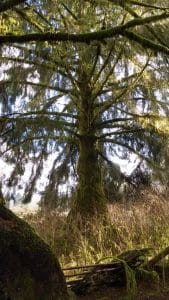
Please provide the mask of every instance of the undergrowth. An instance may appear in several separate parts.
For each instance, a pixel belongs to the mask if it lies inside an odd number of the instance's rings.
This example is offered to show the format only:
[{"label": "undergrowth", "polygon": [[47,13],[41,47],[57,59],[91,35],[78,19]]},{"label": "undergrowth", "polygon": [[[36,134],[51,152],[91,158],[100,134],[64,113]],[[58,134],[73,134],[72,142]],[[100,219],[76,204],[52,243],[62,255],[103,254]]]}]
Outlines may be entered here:
[{"label": "undergrowth", "polygon": [[96,221],[98,220],[93,221],[90,237],[85,234],[85,229],[84,227],[83,236],[76,226],[67,224],[66,214],[58,212],[57,210],[43,210],[39,211],[35,214],[25,216],[26,220],[33,226],[36,231],[51,247],[59,259],[62,266],[70,266],[87,264],[91,264],[95,263],[106,256],[116,255],[127,250],[139,248],[153,248],[155,253],[169,245],[169,202],[166,196],[163,197],[151,192],[146,191],[142,197],[133,203],[116,203],[109,205],[109,209],[111,221],[110,225],[102,226]]}]

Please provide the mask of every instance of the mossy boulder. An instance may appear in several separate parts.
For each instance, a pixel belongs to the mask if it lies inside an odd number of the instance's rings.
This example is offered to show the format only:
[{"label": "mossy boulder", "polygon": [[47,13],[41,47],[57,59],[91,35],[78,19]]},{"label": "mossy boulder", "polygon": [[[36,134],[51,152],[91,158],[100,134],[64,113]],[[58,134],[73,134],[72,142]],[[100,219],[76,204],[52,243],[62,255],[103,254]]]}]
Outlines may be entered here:
[{"label": "mossy boulder", "polygon": [[59,263],[49,247],[33,230],[28,224],[2,205],[0,205],[0,296],[2,299],[21,300],[64,300],[68,299],[67,290],[64,276],[60,267]]}]

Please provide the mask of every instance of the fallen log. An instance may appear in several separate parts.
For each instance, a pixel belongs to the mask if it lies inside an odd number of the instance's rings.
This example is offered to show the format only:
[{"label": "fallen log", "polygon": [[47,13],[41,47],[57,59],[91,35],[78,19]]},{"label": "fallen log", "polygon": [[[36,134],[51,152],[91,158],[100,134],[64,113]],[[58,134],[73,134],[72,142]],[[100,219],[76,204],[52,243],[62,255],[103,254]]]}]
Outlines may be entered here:
[{"label": "fallen log", "polygon": [[[94,265],[90,265],[74,267],[67,268],[63,269],[66,277],[68,287],[77,295],[83,295],[87,294],[104,287],[118,286],[122,286],[127,284],[127,276],[126,271],[128,267],[133,273],[134,277],[138,280],[150,279],[150,281],[157,280],[158,275],[162,277],[164,270],[164,266],[160,264],[161,260],[165,258],[169,253],[169,247],[167,247],[156,255],[148,260],[147,257],[153,249],[149,248],[136,250],[131,250],[123,253],[113,259],[108,263],[99,263]],[[166,270],[169,276],[169,265]],[[71,271],[75,273],[67,274],[66,273]]]},{"label": "fallen log", "polygon": [[156,265],[163,259],[168,255],[169,255],[169,246],[167,247],[159,253],[152,258],[145,264],[144,263],[144,268],[149,269],[153,268],[155,265]]},{"label": "fallen log", "polygon": [[[126,285],[126,266],[134,270],[142,265],[145,261],[146,254],[148,254],[151,249],[141,249],[139,250],[133,250],[125,252],[120,255],[107,264],[100,263],[95,265],[89,266],[87,271],[78,273],[72,274],[72,278],[75,277],[79,277],[75,280],[67,280],[68,285],[75,294],[79,295],[83,295],[95,291],[95,290],[104,286],[108,287]],[[67,279],[71,277],[71,275],[64,275]],[[83,267],[86,271],[86,267],[82,266]],[[75,270],[74,266],[72,270]],[[78,271],[80,268],[78,266]]]}]

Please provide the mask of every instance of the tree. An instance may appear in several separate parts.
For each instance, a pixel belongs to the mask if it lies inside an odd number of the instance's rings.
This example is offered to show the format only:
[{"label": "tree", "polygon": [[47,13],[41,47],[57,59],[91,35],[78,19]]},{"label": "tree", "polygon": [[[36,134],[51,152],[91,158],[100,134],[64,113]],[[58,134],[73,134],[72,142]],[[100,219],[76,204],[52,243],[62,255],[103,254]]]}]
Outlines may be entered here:
[{"label": "tree", "polygon": [[[46,198],[58,189],[58,183],[66,182],[69,174],[75,170],[78,182],[76,195],[71,212],[75,215],[79,214],[83,220],[106,215],[107,208],[103,185],[102,168],[106,166],[107,170],[112,166],[111,157],[116,154],[126,158],[133,153],[146,160],[148,164],[157,168],[157,164],[153,160],[151,145],[153,140],[159,135],[158,128],[158,123],[167,120],[168,107],[167,90],[167,70],[169,49],[166,31],[169,16],[167,2],[154,1],[150,4],[137,1],[105,1],[101,2],[95,1],[74,2],[70,1],[53,3],[42,1],[34,5],[30,2],[12,10],[13,15],[9,23],[9,13],[5,12],[1,19],[7,33],[0,34],[1,52],[1,61],[10,63],[1,82],[1,94],[3,113],[0,120],[1,124],[2,153],[7,161],[13,162],[16,166],[10,179],[9,185],[16,184],[16,177],[24,173],[24,163],[31,159],[34,164],[27,192],[26,199],[30,199],[42,170],[44,161],[49,154],[58,151],[49,175],[50,181],[46,189]],[[17,103],[19,97],[19,106]]]}]

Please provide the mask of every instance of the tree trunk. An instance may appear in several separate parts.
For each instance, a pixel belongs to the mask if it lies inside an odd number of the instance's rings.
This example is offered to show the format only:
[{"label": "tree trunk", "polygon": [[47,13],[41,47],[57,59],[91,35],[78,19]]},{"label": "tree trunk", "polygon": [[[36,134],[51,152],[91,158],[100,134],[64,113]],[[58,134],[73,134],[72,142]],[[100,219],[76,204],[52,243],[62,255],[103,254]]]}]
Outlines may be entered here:
[{"label": "tree trunk", "polygon": [[32,300],[64,300],[68,299],[67,291],[64,277],[59,264],[56,258],[50,249],[51,248],[42,241],[35,233],[29,225],[15,215],[9,210],[0,204],[0,295],[3,299]]},{"label": "tree trunk", "polygon": [[76,203],[76,207],[77,213],[79,213],[81,217],[88,218],[99,217],[104,215],[106,211],[106,201],[102,185],[101,169],[98,162],[98,155],[96,147],[96,144],[94,136],[89,136],[81,136],[79,143],[80,155],[79,153],[78,172],[79,180],[77,190]]},{"label": "tree trunk", "polygon": [[78,180],[77,193],[73,208],[76,212],[76,216],[82,220],[83,219],[87,220],[95,218],[106,217],[107,213],[107,209],[106,200],[104,193],[101,172],[101,168],[99,164],[98,157],[97,141],[94,118],[94,102],[92,98],[92,91],[90,85],[88,81],[87,72],[85,74],[84,70],[81,70],[79,82],[79,88],[81,96],[79,100],[79,117],[78,115],[79,123],[79,158],[77,171],[78,175]]}]

